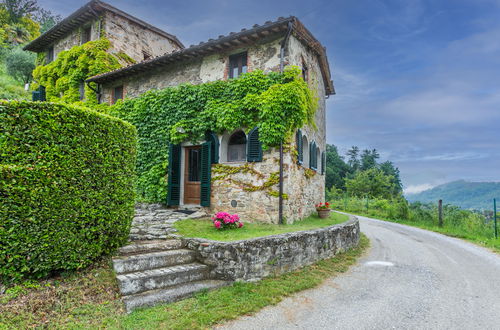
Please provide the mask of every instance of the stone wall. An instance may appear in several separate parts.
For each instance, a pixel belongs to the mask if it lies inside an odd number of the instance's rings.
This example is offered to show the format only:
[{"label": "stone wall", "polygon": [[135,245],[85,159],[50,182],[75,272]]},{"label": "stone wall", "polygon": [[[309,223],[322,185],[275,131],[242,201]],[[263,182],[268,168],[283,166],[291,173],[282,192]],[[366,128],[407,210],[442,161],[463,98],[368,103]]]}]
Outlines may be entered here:
[{"label": "stone wall", "polygon": [[104,32],[106,36],[112,43],[113,52],[124,52],[137,62],[144,61],[144,52],[154,57],[180,49],[181,48],[169,39],[155,32],[145,28],[119,15],[107,11],[104,16]]},{"label": "stone wall", "polygon": [[199,261],[211,267],[212,276],[219,279],[243,281],[251,281],[258,280],[267,276],[288,272],[311,264],[317,261],[331,257],[358,245],[360,237],[359,223],[356,217],[352,217],[348,222],[341,224],[313,230],[296,232],[233,242],[223,242],[192,238],[183,238],[186,247],[197,252],[197,257]]}]

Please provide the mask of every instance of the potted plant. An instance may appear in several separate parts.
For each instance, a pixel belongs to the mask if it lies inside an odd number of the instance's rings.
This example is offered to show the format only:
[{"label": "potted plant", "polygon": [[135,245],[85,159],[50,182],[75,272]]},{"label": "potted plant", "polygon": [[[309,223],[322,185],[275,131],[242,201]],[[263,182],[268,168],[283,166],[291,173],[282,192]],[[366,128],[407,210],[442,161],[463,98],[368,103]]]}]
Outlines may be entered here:
[{"label": "potted plant", "polygon": [[318,213],[318,216],[323,219],[324,218],[328,218],[330,214],[331,209],[330,208],[330,204],[327,202],[323,203],[320,203],[316,205],[316,209]]}]

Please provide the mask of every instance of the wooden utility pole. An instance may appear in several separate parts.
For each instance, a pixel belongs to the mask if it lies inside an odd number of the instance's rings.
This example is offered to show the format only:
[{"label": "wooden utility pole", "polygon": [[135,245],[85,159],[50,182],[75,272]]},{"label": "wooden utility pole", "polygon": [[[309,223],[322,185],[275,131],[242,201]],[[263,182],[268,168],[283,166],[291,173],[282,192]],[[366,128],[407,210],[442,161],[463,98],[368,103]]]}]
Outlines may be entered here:
[{"label": "wooden utility pole", "polygon": [[442,204],[442,200],[440,199],[438,203],[438,215],[439,223],[439,227],[442,227],[443,225],[443,221]]}]

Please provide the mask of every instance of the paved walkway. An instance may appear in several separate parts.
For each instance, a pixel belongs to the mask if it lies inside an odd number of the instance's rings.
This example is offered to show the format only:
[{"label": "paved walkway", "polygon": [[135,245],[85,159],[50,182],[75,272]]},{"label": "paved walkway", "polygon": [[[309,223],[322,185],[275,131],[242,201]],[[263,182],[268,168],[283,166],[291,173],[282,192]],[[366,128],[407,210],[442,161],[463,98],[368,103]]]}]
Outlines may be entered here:
[{"label": "paved walkway", "polygon": [[284,300],[275,306],[265,308],[253,316],[248,316],[221,326],[225,329],[408,329],[500,329],[500,256],[488,250],[463,241],[420,229],[363,217],[359,217],[362,232],[368,235],[372,246],[369,253],[347,273],[327,280],[320,287],[302,292]]}]

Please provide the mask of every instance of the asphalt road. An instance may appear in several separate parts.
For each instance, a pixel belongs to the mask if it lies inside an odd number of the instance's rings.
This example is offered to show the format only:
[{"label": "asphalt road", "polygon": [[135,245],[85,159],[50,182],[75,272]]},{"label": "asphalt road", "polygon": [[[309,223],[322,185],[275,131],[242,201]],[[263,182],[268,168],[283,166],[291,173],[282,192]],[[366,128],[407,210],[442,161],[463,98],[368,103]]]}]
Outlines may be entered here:
[{"label": "asphalt road", "polygon": [[359,217],[362,231],[371,239],[371,249],[349,272],[327,280],[319,287],[302,292],[284,300],[277,305],[268,307],[252,316],[248,316],[226,324],[221,327],[227,329],[415,329],[500,329],[500,256],[480,247],[463,241],[420,229],[363,217]]}]

